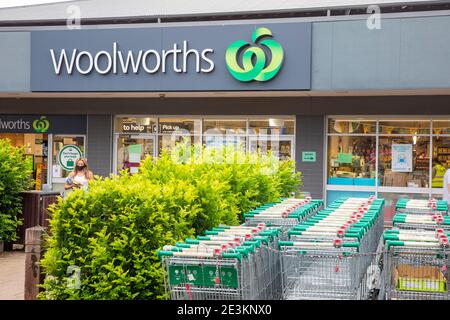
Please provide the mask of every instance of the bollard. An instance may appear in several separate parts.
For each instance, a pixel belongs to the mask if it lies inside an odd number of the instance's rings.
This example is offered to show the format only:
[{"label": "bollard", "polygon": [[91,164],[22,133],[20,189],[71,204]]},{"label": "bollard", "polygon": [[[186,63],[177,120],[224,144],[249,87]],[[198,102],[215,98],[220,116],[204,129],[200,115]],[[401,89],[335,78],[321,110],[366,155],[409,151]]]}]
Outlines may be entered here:
[{"label": "bollard", "polygon": [[46,228],[38,226],[26,229],[25,242],[25,283],[24,300],[36,300],[38,294],[40,290],[39,286],[43,281],[43,275],[40,267],[39,262],[43,253],[42,244],[43,235],[45,234]]}]

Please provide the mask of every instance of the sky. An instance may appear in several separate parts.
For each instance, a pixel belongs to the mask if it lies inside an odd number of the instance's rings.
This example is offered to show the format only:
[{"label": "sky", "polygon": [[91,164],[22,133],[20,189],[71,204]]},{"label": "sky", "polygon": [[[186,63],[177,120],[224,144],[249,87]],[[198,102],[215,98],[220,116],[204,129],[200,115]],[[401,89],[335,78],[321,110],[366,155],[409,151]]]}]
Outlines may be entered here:
[{"label": "sky", "polygon": [[46,3],[52,3],[63,2],[72,1],[70,0],[0,0],[0,8],[4,8],[22,6],[32,5]]}]

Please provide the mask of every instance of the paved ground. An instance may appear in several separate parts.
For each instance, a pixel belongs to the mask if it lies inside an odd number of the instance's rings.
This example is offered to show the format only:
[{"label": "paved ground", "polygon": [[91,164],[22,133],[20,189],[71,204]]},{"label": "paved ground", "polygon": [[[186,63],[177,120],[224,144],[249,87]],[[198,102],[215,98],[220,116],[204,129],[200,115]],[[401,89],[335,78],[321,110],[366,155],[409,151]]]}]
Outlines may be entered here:
[{"label": "paved ground", "polygon": [[24,269],[25,265],[25,253],[22,251],[15,251],[11,252],[6,252],[0,253],[0,300],[24,300],[24,277],[25,273]]}]

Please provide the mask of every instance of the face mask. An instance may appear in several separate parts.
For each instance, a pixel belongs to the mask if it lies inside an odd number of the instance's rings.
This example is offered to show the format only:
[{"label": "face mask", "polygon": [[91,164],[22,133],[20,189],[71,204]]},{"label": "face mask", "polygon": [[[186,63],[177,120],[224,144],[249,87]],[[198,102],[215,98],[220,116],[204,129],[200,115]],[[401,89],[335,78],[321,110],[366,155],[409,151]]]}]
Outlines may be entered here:
[{"label": "face mask", "polygon": [[86,167],[84,165],[80,166],[77,165],[76,167],[77,171],[80,171],[84,169]]}]

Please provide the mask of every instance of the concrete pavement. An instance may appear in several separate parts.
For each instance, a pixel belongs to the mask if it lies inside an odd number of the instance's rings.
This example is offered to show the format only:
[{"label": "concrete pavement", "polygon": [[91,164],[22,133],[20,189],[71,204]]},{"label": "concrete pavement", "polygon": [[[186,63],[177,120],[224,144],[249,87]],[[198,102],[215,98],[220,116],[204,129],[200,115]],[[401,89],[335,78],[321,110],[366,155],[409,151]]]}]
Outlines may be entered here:
[{"label": "concrete pavement", "polygon": [[25,253],[22,251],[15,251],[11,252],[6,252],[0,253],[0,300],[24,300],[24,290],[25,268]]}]

